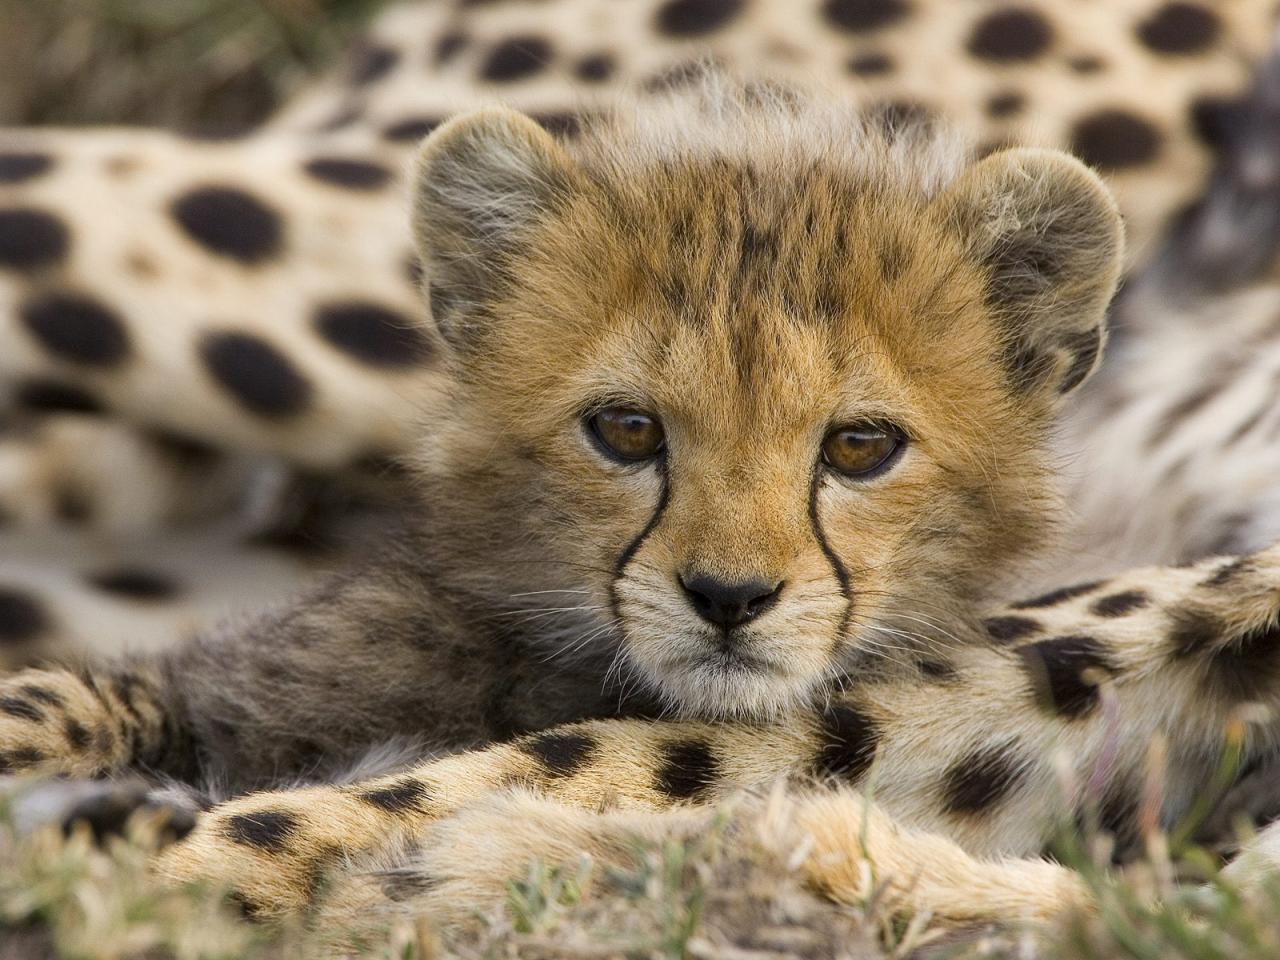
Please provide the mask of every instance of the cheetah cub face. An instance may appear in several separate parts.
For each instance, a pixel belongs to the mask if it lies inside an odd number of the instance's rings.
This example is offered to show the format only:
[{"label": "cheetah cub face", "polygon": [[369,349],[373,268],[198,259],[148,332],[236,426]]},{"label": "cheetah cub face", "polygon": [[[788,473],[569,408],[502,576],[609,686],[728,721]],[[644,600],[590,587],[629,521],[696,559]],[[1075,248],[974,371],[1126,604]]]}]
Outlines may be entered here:
[{"label": "cheetah cub face", "polygon": [[1122,241],[1117,211],[1099,180],[1075,160],[1054,152],[1011,150],[969,163],[942,140],[883,133],[790,101],[729,105],[696,114],[616,121],[566,149],[521,114],[495,108],[454,119],[425,141],[418,170],[415,224],[435,319],[451,349],[456,391],[435,425],[426,468],[444,479],[451,508],[492,558],[487,583],[578,590],[583,644],[616,645],[617,658],[671,704],[689,713],[769,715],[810,698],[837,677],[944,638],[932,625],[954,620],[1041,538],[1052,499],[1043,447],[1056,403],[1089,375],[1101,353],[1104,311],[1116,284]]}]

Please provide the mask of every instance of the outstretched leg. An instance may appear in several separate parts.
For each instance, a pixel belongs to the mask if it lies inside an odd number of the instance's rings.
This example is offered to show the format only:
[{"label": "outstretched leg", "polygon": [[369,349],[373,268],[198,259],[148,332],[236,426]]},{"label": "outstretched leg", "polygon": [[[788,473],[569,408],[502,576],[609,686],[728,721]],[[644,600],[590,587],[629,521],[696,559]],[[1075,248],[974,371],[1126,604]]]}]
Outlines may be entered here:
[{"label": "outstretched leg", "polygon": [[[563,727],[349,787],[324,787],[250,795],[217,808],[160,860],[161,871],[178,880],[211,875],[230,883],[261,913],[276,914],[307,906],[318,878],[334,863],[416,833],[486,794],[518,783],[588,811],[612,804],[641,811],[708,802],[779,777],[820,777],[874,792],[876,803],[905,830],[922,830],[949,838],[972,856],[1036,856],[1075,812],[1091,809],[1122,846],[1136,842],[1144,813],[1170,826],[1208,792],[1231,749],[1246,763],[1274,748],[1280,729],[1273,718],[1280,692],[1280,547],[1251,557],[1212,560],[1191,568],[1136,571],[1107,583],[1083,584],[1011,605],[985,621],[993,643],[950,652],[905,676],[857,684],[824,709],[769,725],[599,721]],[[1161,737],[1167,743],[1164,794],[1154,812],[1141,809],[1150,744]],[[1257,702],[1274,709],[1261,716],[1249,708]]]}]

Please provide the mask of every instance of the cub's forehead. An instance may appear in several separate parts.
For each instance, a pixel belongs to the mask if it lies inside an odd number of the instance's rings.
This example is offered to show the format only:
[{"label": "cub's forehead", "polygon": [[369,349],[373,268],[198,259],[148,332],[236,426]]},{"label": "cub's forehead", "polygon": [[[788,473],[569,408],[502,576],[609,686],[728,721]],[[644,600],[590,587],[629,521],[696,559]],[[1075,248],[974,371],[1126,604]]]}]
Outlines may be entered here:
[{"label": "cub's forehead", "polygon": [[541,248],[551,252],[529,277],[532,287],[544,286],[548,303],[567,303],[568,318],[553,308],[545,312],[548,343],[583,340],[585,352],[609,355],[620,368],[631,362],[676,382],[695,369],[724,383],[846,381],[860,377],[876,382],[928,375],[947,357],[993,335],[982,304],[983,278],[943,218],[920,191],[873,182],[848,170],[815,163],[782,172],[755,164],[710,160],[666,164],[636,172],[632,180],[606,182],[571,203],[548,226]]},{"label": "cub's forehead", "polygon": [[865,172],[818,161],[787,165],[711,157],[667,162],[596,180],[596,186],[571,202],[547,227],[560,269],[566,268],[593,291],[623,297],[625,306],[682,326],[743,328],[775,323],[812,324],[845,336],[881,319],[893,321],[885,333],[911,335],[898,319],[899,312],[927,315],[966,292],[981,280],[943,215],[916,184],[878,180]]}]

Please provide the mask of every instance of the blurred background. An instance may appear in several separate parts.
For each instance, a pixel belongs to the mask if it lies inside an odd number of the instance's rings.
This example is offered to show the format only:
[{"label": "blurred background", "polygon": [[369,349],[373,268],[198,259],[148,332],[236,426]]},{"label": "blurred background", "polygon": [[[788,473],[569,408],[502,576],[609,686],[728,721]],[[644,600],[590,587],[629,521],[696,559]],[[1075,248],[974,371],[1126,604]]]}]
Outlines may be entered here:
[{"label": "blurred background", "polygon": [[237,135],[255,125],[309,78],[332,64],[362,25],[389,0],[0,0],[0,125],[146,124],[211,136]]}]

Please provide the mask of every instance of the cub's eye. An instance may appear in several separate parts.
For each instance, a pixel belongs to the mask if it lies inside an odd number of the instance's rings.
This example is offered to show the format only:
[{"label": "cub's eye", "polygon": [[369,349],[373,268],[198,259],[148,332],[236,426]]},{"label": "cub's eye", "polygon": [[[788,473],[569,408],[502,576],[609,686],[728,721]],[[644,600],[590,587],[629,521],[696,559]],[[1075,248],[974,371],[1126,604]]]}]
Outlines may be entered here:
[{"label": "cub's eye", "polygon": [[822,445],[822,457],[825,464],[833,470],[846,476],[857,478],[869,478],[889,466],[904,443],[902,438],[881,428],[867,425],[843,427],[829,432]]},{"label": "cub's eye", "polygon": [[611,407],[599,411],[588,419],[588,428],[606,452],[619,459],[627,461],[641,461],[651,459],[662,451],[665,443],[664,432],[660,423],[656,418],[637,410],[620,407]]}]

